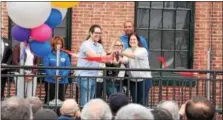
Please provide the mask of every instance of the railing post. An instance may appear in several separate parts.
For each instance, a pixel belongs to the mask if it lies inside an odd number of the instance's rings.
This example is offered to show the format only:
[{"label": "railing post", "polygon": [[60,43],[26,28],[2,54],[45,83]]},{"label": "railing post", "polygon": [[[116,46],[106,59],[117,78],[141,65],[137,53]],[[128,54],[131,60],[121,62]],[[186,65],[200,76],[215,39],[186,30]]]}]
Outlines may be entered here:
[{"label": "railing post", "polygon": [[212,90],[213,94],[212,92],[213,96],[212,98],[213,100],[213,106],[216,107],[216,79],[217,81],[216,75],[217,77],[216,72],[213,73],[213,77],[212,88],[213,86]]}]

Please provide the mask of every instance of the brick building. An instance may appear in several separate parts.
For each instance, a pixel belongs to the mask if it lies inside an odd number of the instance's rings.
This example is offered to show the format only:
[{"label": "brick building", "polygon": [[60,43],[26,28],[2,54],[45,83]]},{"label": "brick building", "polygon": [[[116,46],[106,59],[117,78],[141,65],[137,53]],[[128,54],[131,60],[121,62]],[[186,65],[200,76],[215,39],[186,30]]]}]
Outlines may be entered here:
[{"label": "brick building", "polygon": [[[76,7],[69,9],[66,17],[61,25],[54,30],[54,35],[63,35],[66,39],[66,48],[77,52],[81,43],[86,38],[89,27],[93,24],[98,24],[102,26],[103,30],[103,40],[105,49],[108,50],[111,44],[115,39],[119,39],[119,36],[123,34],[123,22],[127,20],[134,21],[136,30],[139,34],[144,36],[148,41],[150,52],[150,63],[153,68],[160,68],[160,64],[156,57],[161,55],[168,59],[174,58],[174,61],[170,68],[184,67],[190,69],[200,69],[205,70],[208,66],[208,49],[211,48],[211,59],[210,64],[212,70],[223,70],[222,57],[222,46],[223,42],[222,33],[222,18],[223,2],[180,2],[174,1],[176,2],[82,2]],[[6,5],[3,1],[2,8],[2,13],[3,31],[2,33],[4,37],[11,39],[10,30],[12,23],[8,18],[6,9]],[[220,103],[220,98],[221,90],[220,85],[217,85],[217,103]],[[76,59],[72,58],[72,63],[76,64]],[[202,87],[200,83],[198,88]],[[152,88],[156,91],[156,87]],[[220,75],[219,78],[223,78]]]}]

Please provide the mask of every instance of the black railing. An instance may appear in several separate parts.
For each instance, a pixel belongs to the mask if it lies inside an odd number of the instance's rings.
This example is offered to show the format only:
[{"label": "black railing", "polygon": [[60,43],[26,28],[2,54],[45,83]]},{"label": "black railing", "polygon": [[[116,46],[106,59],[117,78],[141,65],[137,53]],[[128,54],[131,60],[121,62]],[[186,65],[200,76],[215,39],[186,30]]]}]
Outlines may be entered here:
[{"label": "black railing", "polygon": [[[46,77],[51,77],[44,73],[44,69],[58,69],[56,70],[68,69],[72,71],[80,70],[99,70],[107,73],[108,70],[131,71],[151,71],[153,78],[144,78],[136,77],[138,78],[130,77],[122,77],[108,76],[105,74],[101,77],[81,76],[76,76],[71,72],[69,76],[57,76],[60,77],[68,77],[68,84],[62,84],[60,87],[64,90],[59,90],[63,92],[58,95],[59,98],[64,92],[65,98],[75,98],[80,105],[80,99],[82,95],[80,92],[83,88],[77,86],[77,80],[81,78],[86,78],[89,86],[89,79],[93,79],[95,81],[99,78],[103,79],[103,82],[95,85],[95,91],[98,92],[99,84],[102,87],[100,96],[94,96],[99,97],[107,101],[109,96],[108,95],[108,86],[109,84],[111,89],[117,85],[121,88],[117,91],[125,91],[126,95],[130,96],[130,101],[132,101],[131,97],[130,88],[135,89],[135,99],[139,98],[137,92],[137,81],[134,88],[131,84],[132,84],[131,79],[135,79],[136,81],[142,79],[149,79],[152,83],[152,87],[149,92],[148,101],[144,102],[143,105],[153,108],[155,106],[161,101],[166,100],[175,100],[180,105],[193,96],[197,96],[198,95],[208,97],[216,107],[219,112],[222,113],[222,100],[223,88],[222,71],[208,70],[182,70],[170,69],[166,70],[162,69],[138,69],[116,68],[89,68],[67,67],[48,67],[40,66],[36,67],[24,66],[12,66],[14,65],[6,66],[2,65],[1,68],[9,70],[7,74],[1,74],[1,78],[7,78],[7,86],[6,84],[4,95],[6,98],[14,95],[18,95],[18,91],[21,93],[21,85],[19,89],[16,83],[22,78],[24,77],[24,74],[15,74],[15,71],[19,69],[38,69],[37,75],[27,75],[27,77],[37,78],[36,90],[32,89],[34,88],[34,83],[32,83],[31,92],[32,96],[34,90],[36,95],[36,96],[40,96],[41,100],[45,101],[45,107],[58,107],[61,105],[55,105],[51,106],[49,103],[54,97],[55,92],[59,91],[55,89],[53,93],[51,87],[56,87],[51,85],[45,85],[45,81]],[[178,73],[180,72],[194,72],[199,73],[195,76],[184,76]],[[144,80],[142,95],[146,92],[144,88],[146,87],[146,83]],[[26,85],[22,86],[23,90],[22,92],[26,91]],[[124,78],[127,83],[122,83]],[[210,78],[207,78],[207,74],[210,74]],[[47,87],[48,91],[49,92],[45,93],[45,92]],[[87,93],[87,98],[89,98],[89,93]],[[143,95],[143,100],[147,100],[146,99]],[[22,94],[24,98],[26,94]],[[89,88],[86,89],[89,91]],[[23,84],[27,82],[23,82]],[[46,95],[48,96],[45,98]],[[48,94],[51,93],[51,95]]]}]

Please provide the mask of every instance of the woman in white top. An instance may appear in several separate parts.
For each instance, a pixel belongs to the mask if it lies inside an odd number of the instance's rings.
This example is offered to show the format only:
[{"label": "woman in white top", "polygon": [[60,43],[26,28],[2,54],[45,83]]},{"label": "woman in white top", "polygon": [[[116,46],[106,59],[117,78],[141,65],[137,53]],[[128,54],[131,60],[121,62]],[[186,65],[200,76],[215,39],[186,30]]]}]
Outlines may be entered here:
[{"label": "woman in white top", "polygon": [[[140,40],[139,36],[136,34],[131,34],[129,37],[128,43],[130,47],[131,48],[128,48],[119,55],[123,55],[124,57],[122,60],[123,63],[127,64],[129,68],[137,68],[146,69],[150,69],[150,67],[148,57],[148,53],[146,49],[147,48],[141,47]],[[139,77],[142,78],[152,78],[151,73],[150,71],[129,71],[128,73],[130,77],[134,77],[133,78],[128,80],[130,80],[130,90],[133,102],[136,103],[142,104],[143,105],[147,103],[148,97],[148,91],[145,91],[146,86],[147,88],[146,84],[145,79],[138,79]],[[143,86],[144,84],[145,86]],[[144,96],[143,94],[144,92]]]}]

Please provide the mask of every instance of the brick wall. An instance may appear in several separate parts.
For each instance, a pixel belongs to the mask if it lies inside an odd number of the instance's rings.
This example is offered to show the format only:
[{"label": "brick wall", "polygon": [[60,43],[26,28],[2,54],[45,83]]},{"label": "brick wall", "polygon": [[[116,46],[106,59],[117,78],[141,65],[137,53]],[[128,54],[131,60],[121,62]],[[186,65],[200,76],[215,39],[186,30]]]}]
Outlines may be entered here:
[{"label": "brick wall", "polygon": [[[73,8],[72,25],[72,51],[78,51],[81,44],[81,42],[85,40],[88,34],[89,27],[93,24],[98,24],[102,27],[103,31],[103,38],[104,46],[107,51],[113,41],[120,38],[118,37],[123,34],[123,22],[127,20],[134,20],[134,2],[81,2],[79,6]],[[76,59],[72,59],[72,64],[76,63]]]},{"label": "brick wall", "polygon": [[4,2],[0,2],[2,3],[1,6],[1,17],[2,21],[1,30],[1,36],[3,36],[7,38],[8,38],[8,17],[6,7],[6,3]]}]

